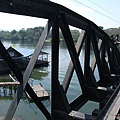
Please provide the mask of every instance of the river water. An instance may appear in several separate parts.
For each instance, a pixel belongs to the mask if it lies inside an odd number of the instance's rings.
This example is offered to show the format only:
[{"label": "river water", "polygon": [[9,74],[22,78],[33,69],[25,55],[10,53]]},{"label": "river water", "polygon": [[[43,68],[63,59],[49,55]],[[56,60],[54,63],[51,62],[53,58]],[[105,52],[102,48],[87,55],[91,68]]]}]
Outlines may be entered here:
[{"label": "river water", "polygon": [[[23,96],[23,98],[21,99],[16,111],[14,117],[23,120],[46,120],[46,118],[44,116],[34,103],[29,101],[27,98],[28,97]],[[50,66],[37,69],[34,69],[30,78],[33,82],[35,84],[42,84],[43,87],[50,92],[51,86],[51,43],[45,43],[42,50],[45,52],[49,53],[49,65]],[[61,42],[60,45],[60,56],[59,62],[60,60],[59,69],[59,78],[61,84],[63,80],[70,60],[70,57],[65,44]],[[17,50],[26,56],[34,52],[35,44],[31,43],[21,43],[3,42],[4,46],[7,48],[12,45]],[[69,91],[68,89],[67,95],[68,101],[71,101],[78,96],[81,92],[81,91],[76,75],[76,73],[74,72],[70,86]],[[2,119],[1,117],[5,116],[6,113],[12,100],[12,96],[4,96],[3,93],[4,89],[2,88],[0,88],[1,95],[0,100],[0,120]],[[82,111],[80,112],[91,114],[92,111],[96,108],[98,108],[98,104],[94,102],[89,101],[86,105],[82,107],[79,111]],[[84,66],[84,48],[83,48],[80,55],[80,60],[83,68]],[[43,101],[43,103],[50,112],[51,107],[50,103],[50,99],[48,100]],[[7,76],[9,75],[1,75],[0,77],[0,81],[7,81],[11,79]],[[93,53],[91,49],[91,55],[93,58]],[[96,77],[98,77],[97,75],[96,73]],[[13,92],[14,94],[14,91]]]}]

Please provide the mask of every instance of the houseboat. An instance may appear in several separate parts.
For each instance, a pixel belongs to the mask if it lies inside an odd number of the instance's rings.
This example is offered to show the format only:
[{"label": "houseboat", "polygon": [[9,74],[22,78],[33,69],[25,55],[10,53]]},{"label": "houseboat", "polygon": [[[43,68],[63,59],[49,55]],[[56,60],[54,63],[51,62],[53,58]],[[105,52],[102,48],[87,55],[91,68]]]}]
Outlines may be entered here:
[{"label": "houseboat", "polygon": [[[32,53],[31,55],[25,56],[12,47],[10,46],[7,50],[9,54],[13,60],[16,64],[19,69],[21,70],[25,70],[32,56]],[[48,61],[48,53],[41,51],[34,67],[34,68],[48,66],[49,62]],[[0,58],[0,74],[9,73],[11,71],[9,67],[7,65],[2,58],[1,56]]]}]

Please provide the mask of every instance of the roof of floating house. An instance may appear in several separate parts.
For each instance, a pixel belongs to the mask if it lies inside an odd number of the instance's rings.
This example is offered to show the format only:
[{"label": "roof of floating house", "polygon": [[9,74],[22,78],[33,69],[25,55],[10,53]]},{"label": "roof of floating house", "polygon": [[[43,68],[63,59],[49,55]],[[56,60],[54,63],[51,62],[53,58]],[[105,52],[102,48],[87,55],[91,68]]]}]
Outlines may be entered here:
[{"label": "roof of floating house", "polygon": [[[13,58],[15,57],[15,58],[19,57],[23,57],[24,55],[17,51],[17,50],[10,46],[7,50],[10,56]],[[1,59],[2,59],[1,55],[0,58]]]},{"label": "roof of floating house", "polygon": [[24,56],[24,55],[17,51],[17,50],[10,46],[7,50],[10,56],[13,57],[20,57]]},{"label": "roof of floating house", "polygon": [[[41,51],[39,55],[47,55],[48,53]],[[31,54],[26,57],[28,57],[34,55],[32,54]]]},{"label": "roof of floating house", "polygon": [[[9,54],[12,58],[24,57],[24,55],[16,50],[16,49],[10,46],[7,50]],[[48,54],[48,53],[41,51],[39,55],[41,55]],[[32,54],[31,54],[26,57],[28,57],[34,55]],[[2,59],[1,56],[0,59]]]}]

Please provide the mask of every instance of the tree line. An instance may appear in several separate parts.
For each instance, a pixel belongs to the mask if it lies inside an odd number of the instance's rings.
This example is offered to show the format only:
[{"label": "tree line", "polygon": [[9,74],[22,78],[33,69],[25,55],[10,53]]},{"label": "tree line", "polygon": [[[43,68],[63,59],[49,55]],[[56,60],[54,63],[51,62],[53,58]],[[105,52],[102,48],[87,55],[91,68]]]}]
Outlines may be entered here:
[{"label": "tree line", "polygon": [[[3,40],[12,41],[16,42],[21,40],[22,41],[27,41],[25,42],[30,41],[28,42],[33,41],[38,41],[40,36],[41,36],[42,32],[44,29],[44,27],[35,27],[33,28],[28,28],[25,30],[26,29],[22,29],[18,31],[14,30],[10,31],[5,31],[1,30],[0,33],[0,40],[3,41]],[[79,36],[79,31],[77,30],[71,30],[71,33],[74,41],[78,41],[77,40]],[[50,31],[48,35],[47,40],[48,41],[50,42],[51,40],[52,32]],[[61,32],[60,32],[59,36],[60,40],[61,41],[65,40],[63,38],[63,36]]]},{"label": "tree line", "polygon": [[[5,31],[1,30],[0,33],[0,39],[1,41],[4,40],[16,42],[21,41],[26,42],[30,41],[29,42],[31,41],[34,42],[32,41],[36,42],[38,41],[40,36],[41,36],[42,32],[44,29],[44,27],[36,27],[32,28],[22,29],[18,31],[14,30],[10,31]],[[110,28],[105,30],[103,29],[109,36],[115,35],[115,36],[120,34],[120,27],[118,28]],[[80,33],[78,30],[71,30],[72,37],[74,41],[77,41]],[[48,41],[50,42],[51,40],[52,32],[50,31],[48,35],[47,40]],[[61,30],[59,35],[60,41],[63,41],[64,40]]]}]

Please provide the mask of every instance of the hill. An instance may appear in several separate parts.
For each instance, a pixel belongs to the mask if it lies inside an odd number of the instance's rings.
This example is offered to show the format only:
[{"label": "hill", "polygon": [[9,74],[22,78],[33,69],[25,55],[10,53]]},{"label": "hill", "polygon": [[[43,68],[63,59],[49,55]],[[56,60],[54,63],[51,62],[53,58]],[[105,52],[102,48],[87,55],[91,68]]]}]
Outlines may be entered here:
[{"label": "hill", "polygon": [[120,37],[120,27],[118,28],[111,28],[104,30],[109,36],[114,35],[114,36],[119,35]]}]

